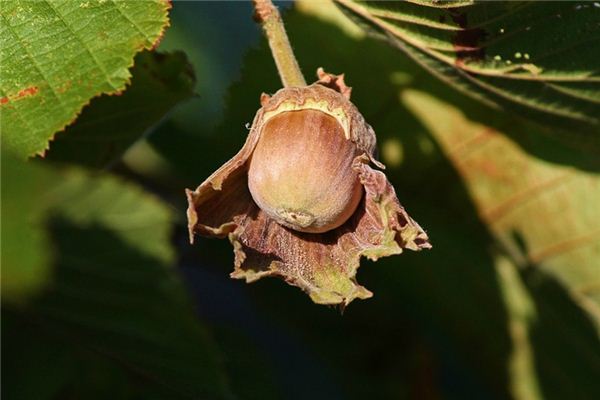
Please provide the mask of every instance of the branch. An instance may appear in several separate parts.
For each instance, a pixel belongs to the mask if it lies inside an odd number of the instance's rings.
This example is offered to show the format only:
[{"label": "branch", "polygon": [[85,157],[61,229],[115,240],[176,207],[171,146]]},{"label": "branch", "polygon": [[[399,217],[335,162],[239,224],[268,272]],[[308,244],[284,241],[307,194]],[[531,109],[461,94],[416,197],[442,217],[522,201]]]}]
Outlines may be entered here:
[{"label": "branch", "polygon": [[282,82],[284,87],[293,87],[306,86],[306,82],[303,76],[288,39],[280,14],[277,9],[273,4],[271,0],[253,0],[256,21],[260,23],[266,36]]}]

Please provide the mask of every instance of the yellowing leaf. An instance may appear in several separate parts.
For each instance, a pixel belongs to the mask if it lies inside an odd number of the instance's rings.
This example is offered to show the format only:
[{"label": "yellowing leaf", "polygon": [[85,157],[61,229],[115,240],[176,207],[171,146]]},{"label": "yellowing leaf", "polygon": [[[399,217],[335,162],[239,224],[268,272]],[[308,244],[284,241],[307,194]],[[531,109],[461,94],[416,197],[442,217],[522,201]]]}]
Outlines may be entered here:
[{"label": "yellowing leaf", "polygon": [[592,316],[600,328],[600,207],[600,176],[596,173],[582,171],[570,166],[559,165],[533,157],[497,130],[470,119],[453,105],[420,91],[409,89],[402,93],[403,102],[412,111],[437,139],[446,154],[460,173],[477,206],[479,215],[510,255],[513,261],[522,267],[533,266],[554,277],[562,283],[574,300]]}]

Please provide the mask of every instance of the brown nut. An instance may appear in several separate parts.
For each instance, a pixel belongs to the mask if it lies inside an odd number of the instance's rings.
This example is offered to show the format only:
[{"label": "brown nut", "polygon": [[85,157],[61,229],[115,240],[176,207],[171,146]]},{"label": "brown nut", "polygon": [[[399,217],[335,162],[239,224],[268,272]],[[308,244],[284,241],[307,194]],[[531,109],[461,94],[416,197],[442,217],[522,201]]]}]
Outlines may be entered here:
[{"label": "brown nut", "polygon": [[248,185],[253,199],[266,214],[282,225],[301,232],[322,233],[338,227],[346,221],[356,209],[363,194],[363,190],[356,171],[352,169],[352,163],[358,152],[356,145],[345,137],[343,128],[335,118],[319,110],[311,109],[304,109],[295,111],[285,111],[271,117],[261,128],[260,137],[251,159],[248,174]]}]

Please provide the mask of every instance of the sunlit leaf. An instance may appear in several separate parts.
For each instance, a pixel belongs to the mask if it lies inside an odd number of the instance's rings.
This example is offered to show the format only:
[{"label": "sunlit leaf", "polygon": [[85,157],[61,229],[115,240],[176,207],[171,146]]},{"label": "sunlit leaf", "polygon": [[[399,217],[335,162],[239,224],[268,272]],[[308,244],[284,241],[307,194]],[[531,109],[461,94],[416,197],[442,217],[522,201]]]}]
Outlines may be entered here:
[{"label": "sunlit leaf", "polygon": [[[521,296],[529,298],[529,312],[509,301],[507,305],[511,318],[511,334],[522,368],[522,362],[537,363],[531,378],[545,381],[544,392],[555,380],[562,379],[561,387],[553,390],[562,393],[562,397],[577,393],[581,396],[600,393],[592,383],[594,374],[600,373],[597,349],[600,326],[600,216],[597,205],[600,200],[600,175],[596,172],[586,171],[537,159],[525,151],[496,128],[472,119],[457,108],[465,102],[451,103],[416,89],[405,89],[401,95],[402,101],[427,128],[440,144],[444,152],[461,176],[477,208],[478,214],[496,240],[498,249],[521,276],[511,283],[504,282],[505,290],[516,290],[513,286],[521,280],[527,289]],[[539,391],[538,384],[532,383],[528,386],[512,387],[525,398],[533,391]],[[569,364],[576,369],[578,364],[588,366],[581,371],[566,378],[561,371]],[[551,323],[555,332],[551,335],[537,327],[543,323]],[[568,304],[575,304],[587,317],[578,318],[576,311],[566,311],[574,306]],[[526,375],[514,375],[513,385],[519,385]],[[530,313],[526,320],[518,319],[521,312]],[[557,347],[552,357],[547,356],[547,349]],[[470,107],[471,114],[479,110],[475,107]],[[512,129],[518,129],[518,125],[512,125]],[[522,329],[520,334],[513,329]],[[566,322],[572,316],[574,321]]]},{"label": "sunlit leaf", "polygon": [[167,14],[171,4],[166,0],[118,1],[72,1],[44,0],[36,1],[17,0],[3,2],[0,11],[0,57],[2,64],[0,75],[0,99],[2,144],[23,157],[43,153],[54,134],[72,122],[91,98],[102,93],[116,94],[125,89],[131,75],[128,69],[132,66],[135,52],[155,46],[168,23]]},{"label": "sunlit leaf", "polygon": [[559,166],[536,160],[498,132],[489,127],[469,120],[458,109],[427,94],[415,91],[405,91],[402,95],[404,101],[438,140],[445,152],[461,174],[477,206],[480,217],[509,249],[518,263],[526,265],[531,264],[554,276],[568,288],[574,299],[596,319],[600,327],[600,222],[600,209],[596,206],[600,200],[600,178],[598,174],[579,171],[571,167]]},{"label": "sunlit leaf", "polygon": [[[1,283],[3,300],[17,301],[34,293],[44,285],[51,274],[50,265],[53,251],[46,231],[43,226],[46,205],[37,198],[37,194],[47,191],[60,181],[58,177],[40,167],[27,165],[7,153],[2,152],[2,234],[2,252],[1,256],[2,272]],[[22,250],[27,245],[27,251]]]},{"label": "sunlit leaf", "polygon": [[600,46],[595,45],[600,39],[600,7],[591,2],[456,2],[449,7],[440,7],[439,2],[406,2],[335,0],[341,9],[362,25],[386,39],[443,81],[490,105],[510,109],[554,127],[558,126],[569,131],[568,141],[592,143],[596,151],[600,147],[600,67],[598,63],[600,56]]}]

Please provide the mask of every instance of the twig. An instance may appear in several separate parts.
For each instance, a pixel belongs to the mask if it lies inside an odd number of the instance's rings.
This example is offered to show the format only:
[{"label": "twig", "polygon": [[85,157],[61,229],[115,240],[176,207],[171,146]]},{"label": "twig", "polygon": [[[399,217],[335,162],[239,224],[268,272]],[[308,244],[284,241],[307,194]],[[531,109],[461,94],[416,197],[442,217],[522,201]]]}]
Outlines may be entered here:
[{"label": "twig", "polygon": [[306,82],[300,69],[289,42],[280,14],[277,9],[273,4],[271,0],[252,0],[255,8],[255,20],[260,23],[266,36],[282,82],[284,87],[293,87],[306,86]]}]

